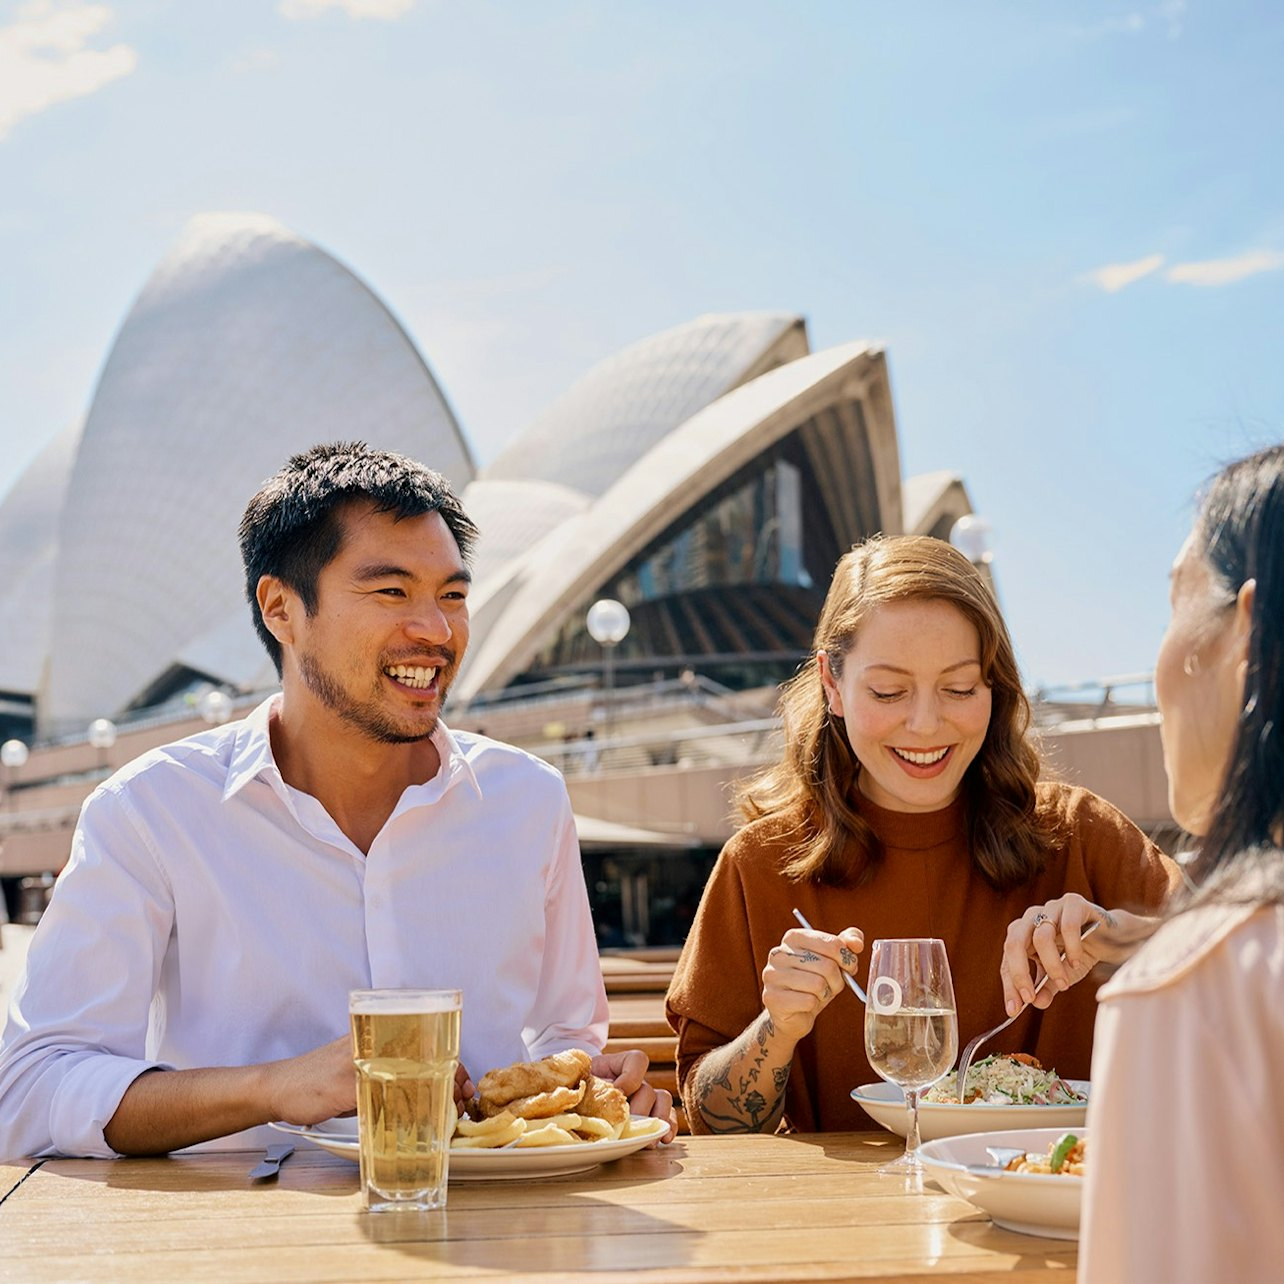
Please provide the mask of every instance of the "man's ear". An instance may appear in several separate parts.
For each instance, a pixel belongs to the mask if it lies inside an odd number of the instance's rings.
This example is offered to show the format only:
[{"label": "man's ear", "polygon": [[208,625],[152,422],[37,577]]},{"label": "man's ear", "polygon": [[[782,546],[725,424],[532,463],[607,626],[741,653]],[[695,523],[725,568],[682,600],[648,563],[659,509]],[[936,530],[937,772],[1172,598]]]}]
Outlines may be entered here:
[{"label": "man's ear", "polygon": [[263,575],[256,586],[256,600],[266,628],[283,647],[294,643],[294,625],[295,613],[301,610],[301,604],[296,594],[275,576]]}]

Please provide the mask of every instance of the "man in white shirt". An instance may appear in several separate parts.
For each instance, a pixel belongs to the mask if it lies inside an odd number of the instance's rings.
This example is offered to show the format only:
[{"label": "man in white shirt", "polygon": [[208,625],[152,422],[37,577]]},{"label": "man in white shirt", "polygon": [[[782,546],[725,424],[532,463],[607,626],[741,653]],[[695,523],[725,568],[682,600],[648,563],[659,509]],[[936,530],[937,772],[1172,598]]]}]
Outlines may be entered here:
[{"label": "man in white shirt", "polygon": [[[0,1046],[0,1158],[53,1153],[93,1156],[158,1153],[219,1139],[242,1147],[264,1139],[250,1131],[274,1120],[309,1125],[355,1109],[355,1086],[346,1008],[348,990],[373,986],[456,986],[465,992],[457,1097],[472,1096],[469,1074],[577,1046],[601,1053],[608,1015],[570,805],[560,775],[536,758],[484,737],[448,731],[438,714],[468,642],[467,560],[477,532],[443,478],[410,460],[355,444],[317,447],[294,458],[251,499],[239,532],[255,626],[278,667],[283,691],[239,721],[146,754],[103,783],[85,804],[66,869],[34,939]],[[672,1099],[644,1083],[645,1054],[632,1052],[596,1058],[594,1070],[631,1095],[632,1110],[672,1119]]]}]

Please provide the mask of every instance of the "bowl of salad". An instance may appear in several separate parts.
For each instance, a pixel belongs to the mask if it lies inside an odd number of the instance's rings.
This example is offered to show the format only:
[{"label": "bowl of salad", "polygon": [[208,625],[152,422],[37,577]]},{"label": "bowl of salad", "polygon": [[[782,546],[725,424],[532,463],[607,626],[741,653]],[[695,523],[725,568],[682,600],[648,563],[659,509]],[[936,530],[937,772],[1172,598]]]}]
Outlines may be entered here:
[{"label": "bowl of salad", "polygon": [[[1085,1125],[1089,1087],[1088,1081],[1063,1079],[1055,1070],[1044,1070],[1035,1059],[1025,1054],[1002,1054],[981,1059],[968,1070],[968,1101],[959,1103],[953,1071],[920,1097],[919,1118],[921,1140],[928,1141],[997,1129],[1073,1128]],[[908,1117],[901,1088],[882,1081],[852,1089],[851,1096],[872,1119],[904,1138],[908,1130]]]}]

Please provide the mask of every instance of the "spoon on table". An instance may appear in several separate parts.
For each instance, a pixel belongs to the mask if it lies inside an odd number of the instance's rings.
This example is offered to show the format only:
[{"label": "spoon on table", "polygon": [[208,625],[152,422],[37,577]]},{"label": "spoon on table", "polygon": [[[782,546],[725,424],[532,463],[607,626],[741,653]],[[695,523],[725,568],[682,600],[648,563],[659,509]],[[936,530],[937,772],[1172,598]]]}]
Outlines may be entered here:
[{"label": "spoon on table", "polygon": [[[850,974],[844,971],[842,975],[845,982],[862,1003],[868,1004],[866,994]],[[799,910],[795,907],[791,912],[802,927],[808,930],[816,931]]]}]

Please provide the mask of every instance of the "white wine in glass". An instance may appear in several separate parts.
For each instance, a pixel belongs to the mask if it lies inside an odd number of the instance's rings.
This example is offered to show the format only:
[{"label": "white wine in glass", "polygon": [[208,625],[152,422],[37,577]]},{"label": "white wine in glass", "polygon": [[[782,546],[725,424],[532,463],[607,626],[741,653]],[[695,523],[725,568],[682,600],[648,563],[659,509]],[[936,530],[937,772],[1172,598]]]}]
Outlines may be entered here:
[{"label": "white wine in glass", "polygon": [[885,1171],[920,1173],[918,1109],[919,1095],[949,1072],[956,1060],[958,1049],[957,1016],[951,976],[944,941],[934,938],[875,940],[870,956],[865,1027],[865,1046],[870,1065],[880,1077],[903,1088],[909,1116],[905,1153]]}]

